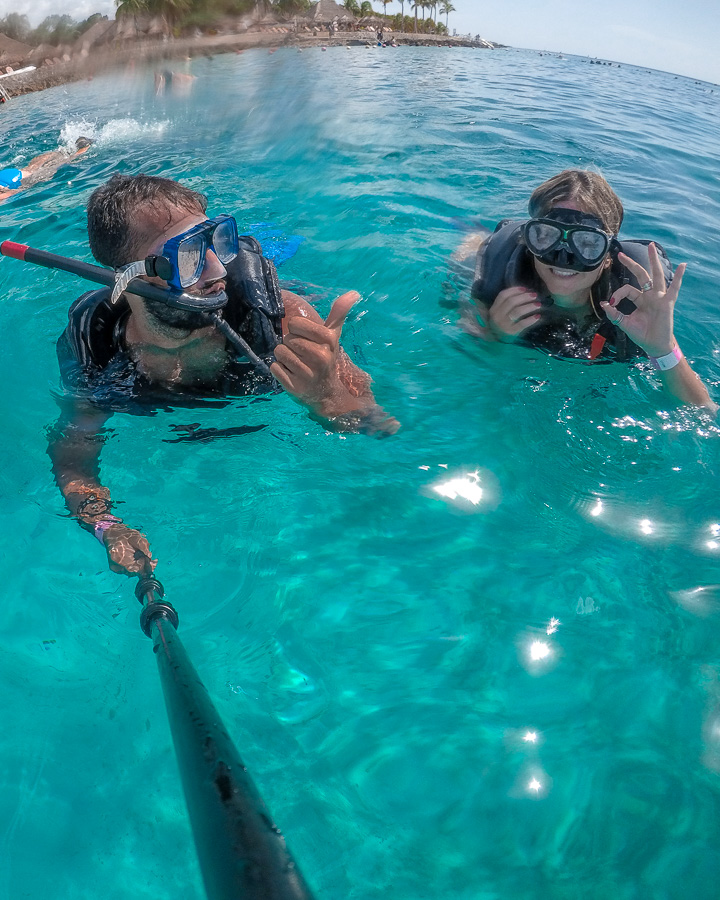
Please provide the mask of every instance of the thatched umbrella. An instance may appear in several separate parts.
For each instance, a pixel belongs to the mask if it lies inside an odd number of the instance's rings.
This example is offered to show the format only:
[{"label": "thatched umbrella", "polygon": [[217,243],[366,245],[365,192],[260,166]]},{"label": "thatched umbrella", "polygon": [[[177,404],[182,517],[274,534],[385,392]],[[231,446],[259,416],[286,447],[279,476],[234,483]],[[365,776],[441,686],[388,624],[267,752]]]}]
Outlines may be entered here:
[{"label": "thatched umbrella", "polygon": [[107,17],[104,17],[97,21],[78,38],[74,46],[80,50],[87,50],[94,46],[111,42],[115,34],[115,20],[110,21]]},{"label": "thatched umbrella", "polygon": [[345,7],[341,6],[332,0],[321,0],[309,8],[309,17],[314,24],[318,25],[336,22],[347,24],[351,24],[357,21],[356,17],[349,12]]},{"label": "thatched umbrella", "polygon": [[56,48],[49,44],[43,43],[33,49],[28,55],[27,59],[32,63],[44,60],[55,55]]},{"label": "thatched umbrella", "polygon": [[4,34],[0,33],[0,60],[4,66],[17,64],[28,57],[32,50],[31,46],[8,37]]},{"label": "thatched umbrella", "polygon": [[130,40],[134,41],[139,39],[141,35],[140,29],[134,16],[126,15],[128,16],[122,16],[116,19],[115,41],[121,41]]},{"label": "thatched umbrella", "polygon": [[161,16],[155,16],[151,18],[145,31],[146,36],[152,38],[158,38],[163,39],[172,35],[171,29],[166,19]]}]

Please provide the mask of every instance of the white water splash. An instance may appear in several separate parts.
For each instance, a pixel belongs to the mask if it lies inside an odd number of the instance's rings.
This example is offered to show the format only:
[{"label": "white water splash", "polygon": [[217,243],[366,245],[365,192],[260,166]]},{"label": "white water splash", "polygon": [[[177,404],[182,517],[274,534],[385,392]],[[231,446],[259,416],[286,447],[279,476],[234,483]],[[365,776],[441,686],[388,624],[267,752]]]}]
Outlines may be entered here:
[{"label": "white water splash", "polygon": [[144,123],[132,118],[112,119],[105,123],[81,119],[74,119],[65,123],[62,127],[60,134],[59,145],[73,152],[77,138],[83,136],[91,139],[100,147],[106,147],[124,144],[140,140],[146,141],[163,135],[169,126],[169,121]]}]

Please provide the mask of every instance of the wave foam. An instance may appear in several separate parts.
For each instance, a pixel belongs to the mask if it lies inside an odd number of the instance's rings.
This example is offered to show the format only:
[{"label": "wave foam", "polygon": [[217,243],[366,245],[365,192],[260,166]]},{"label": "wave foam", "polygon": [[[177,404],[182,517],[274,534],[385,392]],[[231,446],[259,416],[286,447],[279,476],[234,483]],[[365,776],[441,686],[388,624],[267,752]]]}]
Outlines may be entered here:
[{"label": "wave foam", "polygon": [[74,119],[65,123],[61,128],[59,145],[70,151],[74,150],[77,138],[81,136],[91,138],[99,146],[104,147],[127,143],[141,138],[145,139],[162,135],[169,125],[168,121],[149,123],[143,123],[131,118],[109,120],[105,125],[95,121],[79,119]]}]

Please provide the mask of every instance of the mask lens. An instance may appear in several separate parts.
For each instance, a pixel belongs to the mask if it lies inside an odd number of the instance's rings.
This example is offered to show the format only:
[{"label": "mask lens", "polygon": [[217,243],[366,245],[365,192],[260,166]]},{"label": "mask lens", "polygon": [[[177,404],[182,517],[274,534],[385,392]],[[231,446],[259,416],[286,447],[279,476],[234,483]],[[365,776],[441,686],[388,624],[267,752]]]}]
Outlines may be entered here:
[{"label": "mask lens", "polygon": [[570,240],[575,250],[584,260],[591,261],[600,258],[605,252],[607,248],[607,239],[605,235],[594,231],[579,230],[572,232],[569,236]]},{"label": "mask lens", "polygon": [[188,287],[197,281],[202,271],[205,254],[205,241],[203,235],[196,235],[181,242],[177,250],[177,259],[178,277],[182,287]]},{"label": "mask lens", "polygon": [[228,218],[217,225],[212,239],[213,249],[219,260],[224,264],[229,262],[237,256],[238,248],[238,243],[236,226],[233,219]]},{"label": "mask lens", "polygon": [[562,230],[559,228],[546,222],[530,222],[527,227],[526,232],[526,239],[529,249],[535,254],[542,254],[546,252],[562,238]]}]

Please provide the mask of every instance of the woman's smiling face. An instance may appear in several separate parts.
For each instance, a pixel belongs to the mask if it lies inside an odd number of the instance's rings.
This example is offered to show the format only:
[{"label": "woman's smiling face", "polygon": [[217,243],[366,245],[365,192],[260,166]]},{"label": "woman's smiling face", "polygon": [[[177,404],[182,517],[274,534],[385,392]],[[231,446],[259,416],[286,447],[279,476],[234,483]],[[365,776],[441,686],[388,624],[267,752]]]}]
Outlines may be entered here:
[{"label": "woman's smiling face", "polygon": [[[599,280],[604,270],[612,263],[608,254],[594,270],[582,272],[546,265],[534,256],[533,260],[536,272],[547,288],[558,307],[570,310],[579,310],[590,304],[590,289]],[[571,200],[555,203],[553,209],[568,209],[585,212]]]}]

